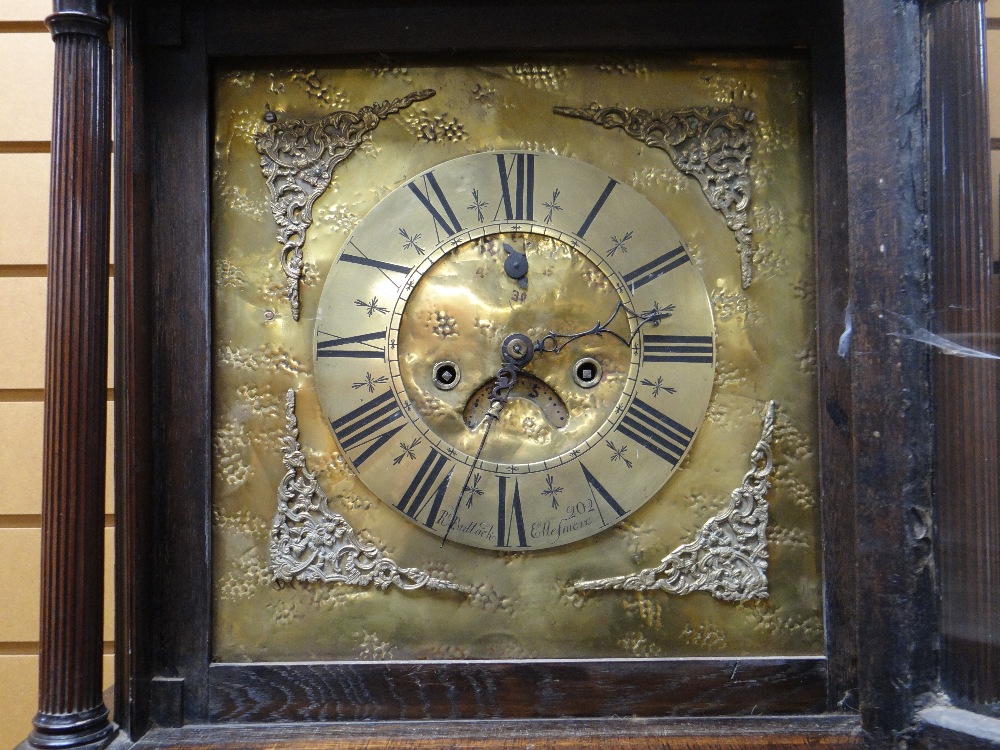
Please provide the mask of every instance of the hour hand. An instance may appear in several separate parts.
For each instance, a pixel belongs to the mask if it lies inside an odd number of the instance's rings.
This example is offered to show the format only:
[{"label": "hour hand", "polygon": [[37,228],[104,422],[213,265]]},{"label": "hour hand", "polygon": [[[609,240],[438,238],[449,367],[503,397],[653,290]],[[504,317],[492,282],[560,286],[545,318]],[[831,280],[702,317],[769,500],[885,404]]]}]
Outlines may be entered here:
[{"label": "hour hand", "polygon": [[526,254],[518,251],[511,245],[505,242],[503,248],[507,256],[504,262],[504,271],[511,279],[515,280],[522,289],[527,289],[527,284],[528,262]]}]

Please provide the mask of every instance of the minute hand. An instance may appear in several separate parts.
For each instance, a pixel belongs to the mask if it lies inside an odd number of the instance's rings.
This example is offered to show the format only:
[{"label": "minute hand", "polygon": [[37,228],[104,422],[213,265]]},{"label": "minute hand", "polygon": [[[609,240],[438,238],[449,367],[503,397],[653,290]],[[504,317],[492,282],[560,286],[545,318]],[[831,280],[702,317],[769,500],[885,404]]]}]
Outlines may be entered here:
[{"label": "minute hand", "polygon": [[[442,539],[442,547],[455,523],[461,503],[478,464],[493,425],[499,418],[501,411],[507,403],[511,391],[523,366],[531,360],[534,352],[529,338],[522,334],[513,334],[505,338],[501,348],[503,364],[498,370],[494,387],[491,392],[491,404],[484,418],[486,422],[485,430],[456,502],[449,524]],[[466,506],[470,508],[475,492],[471,492]]]},{"label": "minute hand", "polygon": [[[534,351],[541,353],[558,353],[573,341],[586,336],[607,334],[629,346],[639,332],[640,328],[648,323],[658,325],[659,321],[672,315],[673,305],[640,314],[626,306],[623,302],[619,301],[618,305],[607,321],[603,323],[599,321],[591,329],[571,334],[558,333],[550,330],[547,334],[534,344]],[[632,335],[627,339],[609,328],[617,316],[623,310],[627,316],[636,318],[638,323]]]}]

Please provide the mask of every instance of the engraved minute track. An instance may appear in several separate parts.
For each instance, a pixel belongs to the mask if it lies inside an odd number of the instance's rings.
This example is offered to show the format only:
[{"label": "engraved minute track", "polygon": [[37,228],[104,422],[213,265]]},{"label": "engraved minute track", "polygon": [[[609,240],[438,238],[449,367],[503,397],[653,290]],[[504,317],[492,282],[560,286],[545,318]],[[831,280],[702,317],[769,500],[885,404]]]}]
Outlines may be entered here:
[{"label": "engraved minute track", "polygon": [[644,504],[680,464],[695,439],[711,393],[715,358],[714,326],[705,288],[676,230],[651,205],[614,176],[565,157],[521,151],[474,154],[440,164],[401,183],[356,226],[331,271],[317,314],[315,375],[321,403],[344,457],[375,495],[419,528],[452,543],[497,550],[535,550],[571,543],[612,527]]}]

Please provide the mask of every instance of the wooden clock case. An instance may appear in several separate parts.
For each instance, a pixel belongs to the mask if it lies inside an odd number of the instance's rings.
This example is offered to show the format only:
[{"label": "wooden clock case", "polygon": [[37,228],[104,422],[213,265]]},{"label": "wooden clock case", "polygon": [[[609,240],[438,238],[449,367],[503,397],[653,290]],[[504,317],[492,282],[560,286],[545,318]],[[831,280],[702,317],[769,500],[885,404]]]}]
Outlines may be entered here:
[{"label": "wooden clock case", "polygon": [[[738,1],[472,3],[121,2],[58,0],[51,21],[57,56],[49,307],[40,710],[26,747],[97,747],[112,743],[142,747],[575,747],[579,746],[664,747],[996,747],[1000,628],[995,362],[948,355],[927,345],[926,330],[968,335],[969,346],[988,349],[996,303],[990,250],[981,3],[973,0]],[[380,52],[423,59],[460,59],[471,52],[526,55],[543,52],[668,53],[690,51],[800,54],[812,69],[818,309],[819,430],[827,653],[819,658],[285,665],[216,665],[210,651],[211,322],[209,224],[211,74],[216,63],[236,59],[352,59]],[[102,456],[106,339],[109,188],[112,114],[114,139],[117,600],[114,718],[110,722],[100,695]],[[316,701],[343,699],[352,680],[368,697],[352,705],[361,721],[311,722]],[[462,686],[487,678],[499,686],[495,704],[477,705]]]}]

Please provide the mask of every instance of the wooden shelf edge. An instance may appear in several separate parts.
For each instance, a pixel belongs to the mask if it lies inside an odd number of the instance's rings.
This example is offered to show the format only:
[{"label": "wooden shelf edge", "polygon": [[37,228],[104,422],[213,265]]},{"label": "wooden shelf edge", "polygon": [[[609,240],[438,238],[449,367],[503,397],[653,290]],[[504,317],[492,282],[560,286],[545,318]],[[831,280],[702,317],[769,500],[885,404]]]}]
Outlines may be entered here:
[{"label": "wooden shelf edge", "polygon": [[363,747],[369,750],[392,750],[398,748],[470,748],[486,750],[493,748],[529,748],[536,750],[613,747],[626,750],[656,748],[683,750],[743,748],[825,748],[832,750],[864,747],[859,720],[855,715],[841,715],[690,719],[659,718],[653,719],[502,720],[492,721],[361,722],[247,725],[196,725],[178,729],[153,729],[130,747],[136,750],[158,750],[162,748],[254,750],[258,748],[298,748],[316,750]]}]

